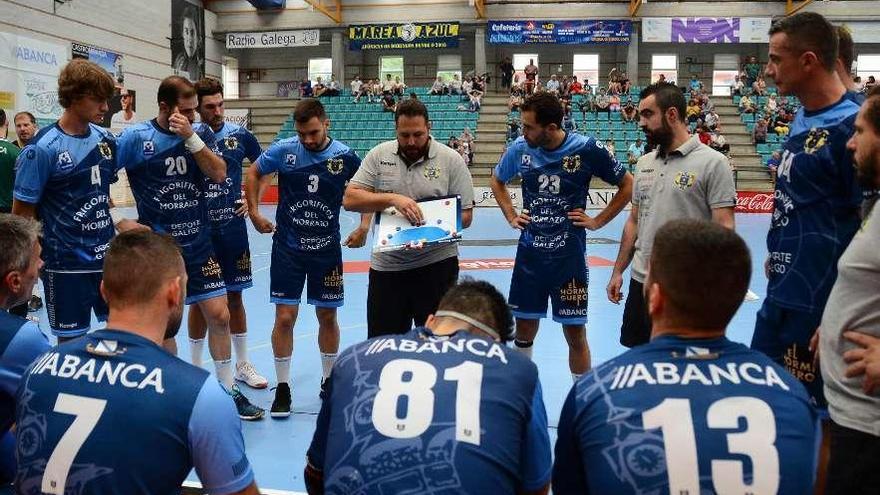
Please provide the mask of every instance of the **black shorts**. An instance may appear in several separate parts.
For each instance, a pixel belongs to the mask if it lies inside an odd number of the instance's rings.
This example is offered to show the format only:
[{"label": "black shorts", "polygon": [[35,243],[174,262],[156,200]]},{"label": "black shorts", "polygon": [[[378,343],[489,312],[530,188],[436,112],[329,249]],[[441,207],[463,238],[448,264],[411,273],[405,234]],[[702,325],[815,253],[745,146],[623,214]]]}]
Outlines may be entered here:
[{"label": "black shorts", "polygon": [[452,257],[426,266],[404,271],[377,271],[370,268],[367,306],[368,338],[384,335],[404,334],[414,326],[422,326],[429,315],[435,311],[443,295],[457,282],[459,271],[458,257]]},{"label": "black shorts", "polygon": [[830,456],[825,493],[827,495],[872,495],[878,493],[880,486],[880,437],[841,426],[832,421],[830,427],[831,434],[830,447]]},{"label": "black shorts", "polygon": [[620,342],[623,346],[630,348],[650,342],[652,326],[644,298],[643,289],[643,284],[631,278],[625,304],[621,333]]}]

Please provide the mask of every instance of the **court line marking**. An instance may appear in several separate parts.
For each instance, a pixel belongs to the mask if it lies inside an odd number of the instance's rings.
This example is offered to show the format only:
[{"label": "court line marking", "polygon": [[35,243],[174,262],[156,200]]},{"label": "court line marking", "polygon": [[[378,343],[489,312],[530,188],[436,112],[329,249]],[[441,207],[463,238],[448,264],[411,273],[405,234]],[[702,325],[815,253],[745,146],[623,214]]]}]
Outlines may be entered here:
[{"label": "court line marking", "polygon": [[[292,491],[278,490],[259,488],[258,490],[261,495],[307,495],[307,493],[305,492]],[[193,481],[185,481],[182,486],[185,488],[202,489],[204,488],[200,482]]]}]

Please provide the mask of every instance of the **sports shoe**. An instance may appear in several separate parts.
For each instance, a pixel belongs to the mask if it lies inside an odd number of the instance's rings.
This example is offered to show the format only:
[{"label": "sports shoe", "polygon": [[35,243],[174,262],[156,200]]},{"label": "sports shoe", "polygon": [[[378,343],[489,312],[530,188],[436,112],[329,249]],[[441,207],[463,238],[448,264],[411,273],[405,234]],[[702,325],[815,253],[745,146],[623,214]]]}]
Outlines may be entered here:
[{"label": "sports shoe", "polygon": [[268,382],[266,378],[260,375],[253,365],[249,362],[245,361],[236,363],[236,369],[234,377],[235,380],[242,382],[252,388],[259,389],[263,389],[268,386]]},{"label": "sports shoe", "polygon": [[327,392],[326,388],[327,380],[326,378],[322,378],[320,388],[319,397],[322,401],[326,399]]},{"label": "sports shoe", "polygon": [[260,419],[264,416],[265,411],[257,406],[253,405],[240,391],[237,385],[233,385],[233,386],[229,393],[234,400],[239,416],[243,420],[253,421]]},{"label": "sports shoe", "polygon": [[288,383],[279,383],[275,390],[275,397],[270,410],[270,416],[274,418],[286,418],[290,416],[291,412],[291,404],[292,404],[290,387]]}]

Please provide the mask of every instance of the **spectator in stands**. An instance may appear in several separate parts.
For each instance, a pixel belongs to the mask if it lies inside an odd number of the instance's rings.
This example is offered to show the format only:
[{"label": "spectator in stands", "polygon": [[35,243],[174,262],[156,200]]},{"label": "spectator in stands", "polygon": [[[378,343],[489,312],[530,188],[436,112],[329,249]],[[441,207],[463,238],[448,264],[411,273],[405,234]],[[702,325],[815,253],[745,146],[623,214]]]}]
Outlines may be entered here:
[{"label": "spectator in stands", "polygon": [[513,75],[515,71],[514,67],[509,57],[505,57],[502,61],[499,67],[501,74],[501,84],[502,88],[511,88],[512,84]]},{"label": "spectator in stands", "polygon": [[461,85],[461,94],[467,97],[473,88],[473,82],[470,76],[464,78]]},{"label": "spectator in stands", "polygon": [[775,114],[778,110],[778,101],[775,94],[770,94],[764,108],[765,115],[771,115]]},{"label": "spectator in stands", "polygon": [[562,126],[563,130],[567,132],[573,132],[576,130],[576,126],[574,120],[571,110],[571,105],[567,106],[563,106],[564,110]]},{"label": "spectator in stands", "polygon": [[739,107],[740,112],[750,114],[755,113],[756,109],[754,104],[751,99],[748,95],[743,95],[740,100]]},{"label": "spectator in stands", "polygon": [[534,92],[537,81],[538,67],[534,65],[534,60],[530,58],[529,64],[524,68],[524,72],[526,80],[524,84],[524,88],[526,95],[530,95]]},{"label": "spectator in stands", "polygon": [[635,122],[638,118],[638,112],[631,98],[632,97],[628,97],[625,105],[621,111],[622,115],[623,122]]},{"label": "spectator in stands", "polygon": [[691,98],[688,102],[686,109],[686,115],[688,123],[694,123],[700,118],[701,114],[701,109],[699,105],[695,99]]},{"label": "spectator in stands", "polygon": [[462,82],[458,74],[454,74],[452,81],[448,84],[447,88],[450,95],[462,95]]},{"label": "spectator in stands", "polygon": [[429,94],[434,95],[442,95],[446,93],[447,89],[446,85],[443,80],[443,77],[438,75],[430,90]]},{"label": "spectator in stands", "polygon": [[414,92],[410,92],[409,97],[409,99],[414,100],[419,100],[417,93],[413,91]]},{"label": "spectator in stands", "polygon": [[629,94],[631,88],[631,84],[630,80],[625,72],[621,72],[620,78],[621,94]]},{"label": "spectator in stands", "polygon": [[320,76],[316,78],[316,83],[312,86],[313,96],[318,97],[323,96],[327,89],[323,82]]},{"label": "spectator in stands", "polygon": [[302,98],[313,97],[313,90],[311,82],[308,78],[300,83],[300,97]]},{"label": "spectator in stands", "polygon": [[754,94],[758,96],[766,96],[766,83],[763,76],[758,76],[757,80],[753,83],[752,88]]},{"label": "spectator in stands", "polygon": [[712,101],[709,97],[704,91],[699,98],[699,103],[704,114],[710,112],[714,111],[715,107],[714,103]]},{"label": "spectator in stands", "polygon": [[391,92],[385,92],[381,98],[381,102],[383,107],[383,112],[392,112],[392,113],[396,111],[396,102],[394,96]]},{"label": "spectator in stands", "polygon": [[665,75],[665,74],[660,73],[658,79],[656,82],[658,84],[662,84],[667,82]]},{"label": "spectator in stands", "polygon": [[351,93],[353,97],[353,103],[358,103],[361,95],[361,90],[363,83],[359,75],[358,75],[351,81],[350,85]]},{"label": "spectator in stands", "polygon": [[520,136],[520,125],[517,119],[512,118],[508,120],[507,139],[508,142],[512,141],[516,139]]},{"label": "spectator in stands", "polygon": [[595,108],[597,112],[609,112],[610,100],[605,88],[600,88],[598,94],[595,99]]},{"label": "spectator in stands", "polygon": [[743,70],[745,73],[747,78],[745,83],[748,88],[751,88],[753,84],[757,81],[761,73],[762,67],[758,62],[756,56],[750,56],[748,62],[743,66]]},{"label": "spectator in stands", "polygon": [[704,124],[698,127],[697,135],[699,139],[702,144],[709,146],[712,140],[712,136],[709,130]]},{"label": "spectator in stands", "polygon": [[645,152],[645,145],[642,140],[640,136],[631,144],[627,150],[627,160],[630,170],[633,171],[638,160]]},{"label": "spectator in stands", "polygon": [[[725,155],[728,155],[730,150],[730,145],[726,141],[726,139],[721,132],[711,133],[711,140],[709,144],[711,148]],[[707,130],[709,129],[704,126]]]},{"label": "spectator in stands", "polygon": [[781,161],[781,154],[779,150],[775,150],[767,161],[766,164],[770,173],[775,176],[776,171]]},{"label": "spectator in stands", "polygon": [[556,74],[552,74],[546,84],[546,90],[552,94],[558,96],[560,92],[560,83],[557,78]]},{"label": "spectator in stands", "polygon": [[789,126],[791,119],[788,113],[784,112],[778,112],[774,120],[772,125],[774,130],[777,135],[782,136],[787,136],[789,133]]},{"label": "spectator in stands", "polygon": [[580,112],[582,116],[582,121],[587,121],[587,115],[586,117],[588,111],[593,112],[595,111],[594,103],[594,99],[592,98],[592,94],[586,94],[576,102],[577,107]]},{"label": "spectator in stands", "polygon": [[338,96],[340,93],[340,88],[339,84],[334,75],[331,75],[331,78],[325,90],[324,96]]},{"label": "spectator in stands", "polygon": [[604,142],[605,147],[612,156],[616,156],[615,141],[615,136],[613,131],[609,131],[608,138]]},{"label": "spectator in stands", "polygon": [[508,107],[510,112],[518,112],[523,101],[522,96],[517,92],[515,92],[510,95],[508,102]]},{"label": "spectator in stands", "polygon": [[468,92],[468,106],[459,106],[458,109],[461,110],[465,110],[471,112],[479,112],[481,105],[481,99],[483,95],[482,91],[475,89],[473,89]]},{"label": "spectator in stands", "polygon": [[865,83],[864,88],[865,93],[869,93],[874,86],[876,85],[876,81],[874,75],[869,75]]},{"label": "spectator in stands", "polygon": [[458,145],[458,140],[454,135],[450,135],[447,142],[447,146],[452,149],[457,149]]},{"label": "spectator in stands", "polygon": [[394,95],[402,97],[407,87],[405,83],[402,82],[399,76],[395,76],[394,83],[392,87],[392,91]]},{"label": "spectator in stands", "polygon": [[621,112],[621,99],[619,93],[613,93],[609,98],[609,112]]},{"label": "spectator in stands", "polygon": [[699,80],[697,76],[693,75],[689,85],[691,91],[699,93],[703,88],[703,84]]},{"label": "spectator in stands", "polygon": [[742,96],[745,85],[740,75],[736,75],[733,83],[731,86],[731,94],[734,96]]},{"label": "spectator in stands", "polygon": [[393,78],[391,74],[386,74],[386,78],[382,85],[382,89],[383,93],[392,93],[393,95],[395,84]]},{"label": "spectator in stands", "polygon": [[569,86],[569,93],[573,95],[578,95],[583,93],[583,86],[578,80],[577,76],[572,76],[572,80]]},{"label": "spectator in stands", "polygon": [[704,123],[710,130],[715,131],[717,130],[720,122],[720,118],[713,108],[705,113],[704,118]]},{"label": "spectator in stands", "polygon": [[458,138],[459,142],[467,145],[467,151],[466,155],[462,155],[465,157],[468,164],[472,163],[473,159],[474,149],[474,137],[471,133],[469,127],[465,127],[462,133]]}]

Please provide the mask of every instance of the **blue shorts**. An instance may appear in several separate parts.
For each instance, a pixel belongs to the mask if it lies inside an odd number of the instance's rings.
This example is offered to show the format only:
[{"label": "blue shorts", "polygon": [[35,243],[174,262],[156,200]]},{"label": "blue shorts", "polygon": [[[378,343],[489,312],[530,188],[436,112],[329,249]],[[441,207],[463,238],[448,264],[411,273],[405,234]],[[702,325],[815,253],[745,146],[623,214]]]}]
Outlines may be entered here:
[{"label": "blue shorts", "polygon": [[212,228],[212,244],[221,268],[227,292],[240,292],[253,286],[251,262],[246,224],[243,219],[238,218],[231,221],[225,226]]},{"label": "blue shorts", "polygon": [[336,249],[323,253],[304,252],[281,246],[278,242],[273,242],[270,275],[270,302],[276,304],[299,305],[304,285],[308,277],[307,302],[315,307],[341,307],[344,302],[343,270],[341,248],[337,245]]},{"label": "blue shorts", "polygon": [[587,324],[588,293],[589,275],[585,257],[582,252],[565,257],[548,259],[545,254],[534,250],[520,247],[517,251],[510,288],[509,303],[515,318],[535,320],[546,317],[548,297],[552,301],[553,320],[559,323],[571,325]]},{"label": "blue shorts", "polygon": [[751,344],[751,348],[763,353],[782,366],[805,386],[819,412],[827,418],[827,402],[824,396],[822,376],[819,367],[813,364],[813,354],[809,350],[809,342],[821,322],[822,315],[784,308],[766,299],[757,315],[756,325]]},{"label": "blue shorts", "polygon": [[184,252],[184,260],[188,278],[185,304],[189,305],[227,294],[221,266],[211,248],[200,255],[194,255]]},{"label": "blue shorts", "polygon": [[56,337],[73,338],[81,336],[89,331],[91,323],[91,315],[93,311],[99,321],[106,321],[109,310],[100,292],[100,286],[103,276],[103,272],[66,272],[44,271],[41,277],[43,281],[45,294],[45,300],[51,331]]}]

